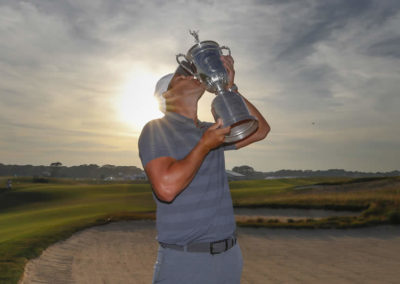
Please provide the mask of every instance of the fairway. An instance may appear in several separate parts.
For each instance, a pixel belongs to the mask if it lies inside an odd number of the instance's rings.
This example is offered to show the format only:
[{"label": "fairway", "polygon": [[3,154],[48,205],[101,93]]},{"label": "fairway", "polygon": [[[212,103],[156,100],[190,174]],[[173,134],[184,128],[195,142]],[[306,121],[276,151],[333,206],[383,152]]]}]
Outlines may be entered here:
[{"label": "fairway", "polygon": [[30,182],[30,179],[17,179],[14,183],[14,187],[12,191],[0,193],[0,282],[7,283],[16,283],[21,275],[26,259],[38,256],[47,246],[61,239],[68,237],[77,231],[89,226],[105,223],[110,219],[129,218],[142,218],[141,213],[155,211],[155,205],[152,199],[151,190],[149,184],[91,184],[76,182],[69,180],[55,180],[49,183],[39,184]]},{"label": "fairway", "polygon": [[[33,183],[31,178],[14,179],[12,191],[4,191],[0,193],[0,283],[17,283],[21,276],[27,260],[39,256],[42,251],[50,245],[60,240],[68,238],[75,232],[94,225],[104,224],[113,221],[131,219],[153,219],[155,206],[150,185],[146,183],[102,183],[98,184],[94,181],[79,181],[58,179],[50,180],[46,183]],[[350,217],[325,218],[320,220],[303,220],[287,222],[259,218],[255,219],[241,220],[238,224],[242,226],[259,227],[291,227],[310,228],[363,226],[374,224],[396,223],[399,219],[399,178],[365,180],[322,178],[302,179],[256,180],[230,182],[234,206],[251,207],[278,207],[352,209],[365,210],[360,216]],[[323,187],[312,188],[316,184],[323,184]]]}]

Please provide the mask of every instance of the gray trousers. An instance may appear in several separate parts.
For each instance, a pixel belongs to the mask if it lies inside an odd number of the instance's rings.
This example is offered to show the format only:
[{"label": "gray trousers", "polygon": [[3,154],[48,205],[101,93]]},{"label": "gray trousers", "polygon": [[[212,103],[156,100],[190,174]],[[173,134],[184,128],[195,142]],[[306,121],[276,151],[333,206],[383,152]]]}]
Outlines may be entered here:
[{"label": "gray trousers", "polygon": [[233,284],[240,283],[243,263],[241,251],[238,242],[234,247],[223,253],[212,255],[209,253],[188,252],[175,250],[168,248],[159,247],[157,259],[154,269],[153,283],[172,284],[184,284],[189,283],[194,284],[198,283],[205,284],[224,284],[222,283]]}]

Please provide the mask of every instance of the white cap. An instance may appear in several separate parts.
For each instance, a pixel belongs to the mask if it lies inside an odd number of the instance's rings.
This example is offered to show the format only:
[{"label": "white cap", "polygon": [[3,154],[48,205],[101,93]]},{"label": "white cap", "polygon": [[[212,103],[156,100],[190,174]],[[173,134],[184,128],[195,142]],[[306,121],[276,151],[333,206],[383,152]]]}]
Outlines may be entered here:
[{"label": "white cap", "polygon": [[166,101],[164,97],[163,98],[163,93],[167,91],[168,89],[168,87],[174,75],[174,73],[171,73],[164,76],[160,79],[159,80],[156,85],[154,95],[157,99],[159,103],[159,107],[162,112],[165,113],[166,111]]}]

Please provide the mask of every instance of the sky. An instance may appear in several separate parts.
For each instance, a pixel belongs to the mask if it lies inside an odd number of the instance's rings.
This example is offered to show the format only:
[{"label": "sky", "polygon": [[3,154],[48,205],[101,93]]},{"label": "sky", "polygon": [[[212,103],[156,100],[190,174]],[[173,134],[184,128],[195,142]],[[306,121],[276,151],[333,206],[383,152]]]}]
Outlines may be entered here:
[{"label": "sky", "polygon": [[[160,77],[175,70],[177,65],[175,55],[186,52],[195,43],[188,29],[198,30],[200,40],[212,40],[229,47],[235,60],[236,82],[241,93],[259,109],[272,127],[266,139],[239,150],[226,152],[226,165],[229,170],[234,166],[249,165],[260,171],[273,171],[283,169],[386,171],[400,170],[400,0],[338,0],[316,1],[312,0],[218,1],[207,0],[189,1],[180,0],[160,1],[111,0],[107,1],[87,0],[66,1],[42,0],[30,1],[0,0],[0,164],[45,165],[58,161],[68,166],[86,164],[105,164],[142,166],[138,155],[137,141],[142,127],[147,121],[162,116],[153,97],[154,86]],[[205,93],[199,104],[199,118],[205,121],[213,121],[210,109],[214,94]]]}]

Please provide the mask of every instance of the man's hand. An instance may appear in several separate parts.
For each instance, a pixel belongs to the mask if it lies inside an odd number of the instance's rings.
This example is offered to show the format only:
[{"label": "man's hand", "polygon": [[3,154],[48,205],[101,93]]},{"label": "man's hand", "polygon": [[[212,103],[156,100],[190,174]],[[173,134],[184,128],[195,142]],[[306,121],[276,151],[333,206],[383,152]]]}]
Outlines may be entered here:
[{"label": "man's hand", "polygon": [[159,199],[168,202],[172,202],[179,193],[191,182],[209,151],[221,145],[224,141],[225,135],[230,132],[230,127],[220,128],[222,125],[222,120],[218,119],[216,123],[206,130],[199,142],[186,157],[180,160],[177,160],[171,157],[160,157],[150,161],[145,167],[145,170],[156,194]]},{"label": "man's hand", "polygon": [[219,146],[224,142],[225,136],[227,134],[230,132],[230,126],[224,128],[220,128],[222,125],[222,119],[218,119],[217,122],[207,129],[204,133],[200,141],[201,145],[205,148],[207,152]]},{"label": "man's hand", "polygon": [[224,66],[227,71],[228,75],[228,81],[227,88],[231,88],[234,83],[235,72],[234,67],[234,61],[231,55],[223,56],[225,55],[221,56],[221,60]]}]

